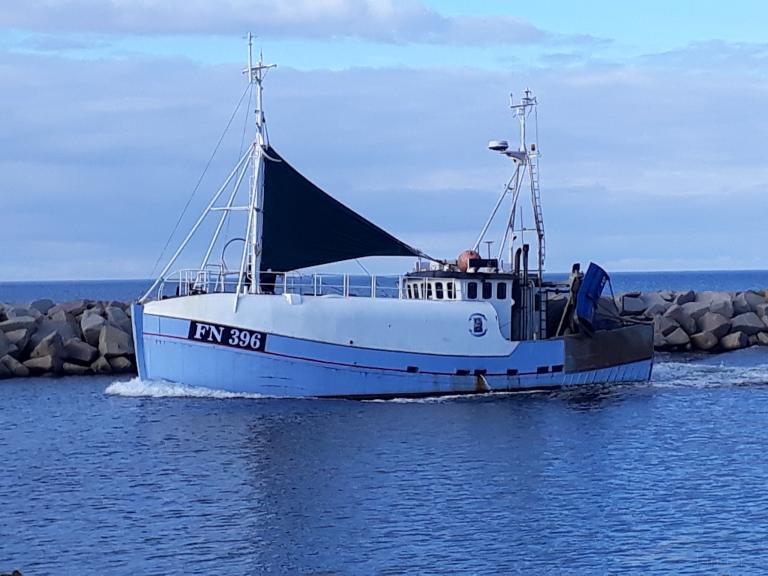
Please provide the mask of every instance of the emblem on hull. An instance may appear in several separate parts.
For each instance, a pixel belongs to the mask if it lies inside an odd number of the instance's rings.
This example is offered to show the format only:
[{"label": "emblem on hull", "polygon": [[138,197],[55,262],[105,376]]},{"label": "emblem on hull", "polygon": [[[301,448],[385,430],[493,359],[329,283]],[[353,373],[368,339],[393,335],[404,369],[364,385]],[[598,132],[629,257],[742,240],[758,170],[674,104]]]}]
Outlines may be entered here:
[{"label": "emblem on hull", "polygon": [[484,336],[487,332],[487,320],[486,316],[480,313],[475,313],[469,316],[469,333],[476,337],[480,337]]}]

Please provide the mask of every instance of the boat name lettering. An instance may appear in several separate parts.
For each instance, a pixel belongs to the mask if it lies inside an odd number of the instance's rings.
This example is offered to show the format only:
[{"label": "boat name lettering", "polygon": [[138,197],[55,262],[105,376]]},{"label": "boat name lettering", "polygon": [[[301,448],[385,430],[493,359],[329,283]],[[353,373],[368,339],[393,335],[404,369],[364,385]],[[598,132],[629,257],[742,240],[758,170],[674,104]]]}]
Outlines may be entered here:
[{"label": "boat name lettering", "polygon": [[188,339],[204,342],[208,342],[232,347],[258,351],[264,351],[267,335],[261,332],[222,325],[191,321],[188,335]]}]

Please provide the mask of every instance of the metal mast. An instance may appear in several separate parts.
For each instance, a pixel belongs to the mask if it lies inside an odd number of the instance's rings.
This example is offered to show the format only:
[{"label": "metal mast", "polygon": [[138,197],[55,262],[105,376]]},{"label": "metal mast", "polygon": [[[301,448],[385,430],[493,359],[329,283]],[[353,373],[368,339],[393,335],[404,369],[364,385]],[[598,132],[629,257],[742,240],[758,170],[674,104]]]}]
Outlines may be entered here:
[{"label": "metal mast", "polygon": [[537,100],[530,89],[526,89],[520,103],[516,104],[512,103],[511,107],[520,124],[521,139],[519,151],[524,153],[528,166],[531,188],[531,199],[538,242],[538,268],[540,280],[542,279],[545,256],[545,240],[543,216],[538,175],[538,168],[537,164],[539,155],[536,142],[531,145],[529,150],[526,139],[526,122],[529,115],[537,107]]},{"label": "metal mast", "polygon": [[493,140],[487,145],[490,149],[511,158],[515,166],[515,172],[505,187],[481,232],[475,244],[475,250],[477,250],[496,215],[503,200],[507,194],[511,194],[511,207],[499,248],[498,259],[501,260],[506,246],[509,251],[509,263],[513,262],[516,217],[519,197],[527,171],[530,184],[532,212],[538,244],[538,267],[539,279],[543,277],[545,254],[545,243],[544,226],[538,175],[538,161],[539,153],[535,142],[528,145],[527,138],[527,120],[532,111],[536,120],[537,99],[530,90],[526,89],[520,102],[516,104],[510,95],[510,106],[520,125],[520,144],[518,150],[512,150],[506,140]]},{"label": "metal mast", "polygon": [[251,147],[250,163],[252,168],[248,212],[248,229],[246,235],[246,245],[248,257],[248,268],[245,270],[245,251],[241,265],[241,279],[250,272],[250,293],[256,293],[260,292],[260,268],[262,248],[263,213],[264,191],[264,152],[268,144],[268,137],[266,127],[266,122],[263,110],[263,80],[268,70],[277,66],[264,64],[263,56],[260,52],[258,64],[253,65],[253,35],[248,33],[248,68],[243,72],[249,76],[249,82],[255,89],[255,111],[256,135]]}]

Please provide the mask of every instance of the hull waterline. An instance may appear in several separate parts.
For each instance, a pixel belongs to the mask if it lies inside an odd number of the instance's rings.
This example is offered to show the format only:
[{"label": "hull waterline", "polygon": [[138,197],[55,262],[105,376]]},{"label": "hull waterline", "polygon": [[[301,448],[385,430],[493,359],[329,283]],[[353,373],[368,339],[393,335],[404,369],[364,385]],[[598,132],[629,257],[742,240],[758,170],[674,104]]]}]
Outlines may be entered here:
[{"label": "hull waterline", "polygon": [[138,304],[132,309],[139,376],[146,380],[164,380],[193,386],[274,397],[332,397],[365,398],[408,397],[519,391],[602,384],[611,384],[648,381],[653,365],[652,353],[646,358],[629,358],[611,365],[594,364],[591,368],[581,370],[568,364],[566,339],[514,342],[508,354],[484,355],[437,354],[406,350],[385,350],[306,339],[258,331],[247,326],[221,334],[205,329],[209,324],[193,319],[151,314]]}]

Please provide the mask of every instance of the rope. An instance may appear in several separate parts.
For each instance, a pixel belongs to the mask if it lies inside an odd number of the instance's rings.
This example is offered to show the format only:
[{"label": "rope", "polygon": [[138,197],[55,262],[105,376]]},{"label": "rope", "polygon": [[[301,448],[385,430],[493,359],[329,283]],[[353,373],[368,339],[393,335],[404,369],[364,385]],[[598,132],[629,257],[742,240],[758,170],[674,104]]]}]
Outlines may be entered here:
[{"label": "rope", "polygon": [[154,265],[150,276],[154,277],[156,270],[168,247],[173,237],[177,231],[185,215],[209,168],[241,105],[246,94],[251,87],[250,83],[243,92],[234,110],[211,155],[206,164],[204,169],[197,182],[180,215],[173,229],[165,243]]}]

